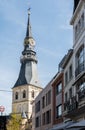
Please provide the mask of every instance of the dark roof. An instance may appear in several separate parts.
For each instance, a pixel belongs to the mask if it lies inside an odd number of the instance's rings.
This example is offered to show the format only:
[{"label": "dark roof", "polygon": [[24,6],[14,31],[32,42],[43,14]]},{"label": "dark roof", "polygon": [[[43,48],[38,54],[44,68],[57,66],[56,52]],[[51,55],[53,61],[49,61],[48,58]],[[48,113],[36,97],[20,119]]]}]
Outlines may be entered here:
[{"label": "dark roof", "polygon": [[77,7],[80,0],[74,0],[74,8],[73,13],[74,13]]},{"label": "dark roof", "polygon": [[18,79],[15,84],[13,88],[19,86],[27,84],[27,82],[25,76],[25,64],[22,64],[21,66],[19,75]]},{"label": "dark roof", "polygon": [[[24,85],[30,84],[34,86],[39,87],[40,85],[38,78],[36,67],[35,67],[37,64],[36,53],[34,50],[34,47],[29,44],[30,43],[29,40],[31,37],[33,40],[32,35],[31,29],[30,18],[30,10],[29,8],[28,17],[27,29],[26,36],[24,42],[25,42],[24,45],[24,51],[22,53],[21,62],[21,66],[19,76],[13,88]],[[32,65],[32,62],[35,62],[36,64],[34,65]]]},{"label": "dark roof", "polygon": [[28,12],[28,19],[27,28],[26,37],[28,37],[28,38],[32,37],[31,27],[30,20],[30,12]]}]

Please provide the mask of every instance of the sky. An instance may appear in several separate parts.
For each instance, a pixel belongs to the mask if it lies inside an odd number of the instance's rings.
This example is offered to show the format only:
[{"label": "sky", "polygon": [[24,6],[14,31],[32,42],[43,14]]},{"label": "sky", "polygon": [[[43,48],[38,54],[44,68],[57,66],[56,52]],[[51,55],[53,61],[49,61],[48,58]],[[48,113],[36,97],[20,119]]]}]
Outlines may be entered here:
[{"label": "sky", "polygon": [[[4,106],[5,108],[4,114],[8,114],[11,113],[12,99],[12,89],[11,89],[14,85],[18,77],[20,69],[20,60],[21,54],[24,48],[23,44],[26,33],[28,14],[28,8],[31,7],[31,22],[33,38],[34,38],[36,42],[36,46],[35,51],[37,52],[38,66],[38,75],[43,88],[44,87],[45,87],[55,74],[57,73],[58,69],[58,65],[60,61],[61,61],[63,57],[73,45],[73,35],[72,26],[70,25],[70,21],[72,16],[73,10],[73,0],[22,0],[0,0],[0,102],[0,106]],[[2,90],[6,90],[6,93],[5,91],[1,91]]]}]

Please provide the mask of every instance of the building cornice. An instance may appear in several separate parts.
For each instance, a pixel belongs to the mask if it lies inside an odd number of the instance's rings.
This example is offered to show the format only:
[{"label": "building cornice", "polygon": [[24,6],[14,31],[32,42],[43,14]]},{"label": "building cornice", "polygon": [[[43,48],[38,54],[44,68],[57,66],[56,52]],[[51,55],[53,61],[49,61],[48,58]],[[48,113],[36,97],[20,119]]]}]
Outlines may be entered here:
[{"label": "building cornice", "polygon": [[57,83],[57,80],[61,78],[62,76],[63,78],[63,71],[61,71],[57,73],[54,78],[51,84],[52,86],[52,88],[55,83],[56,81]]},{"label": "building cornice", "polygon": [[70,23],[72,26],[74,22],[82,6],[85,1],[85,0],[80,0],[78,5],[71,19]]},{"label": "building cornice", "polygon": [[31,86],[32,86],[39,89],[43,89],[43,87],[37,86],[30,84],[26,84],[18,86],[11,88],[16,90],[17,87],[17,89],[20,88],[24,88],[24,86],[28,86],[26,87]]},{"label": "building cornice", "polygon": [[61,61],[59,65],[59,67],[63,68],[64,69],[66,65],[67,65],[73,54],[73,49],[69,49],[71,50],[68,50],[68,52]]}]

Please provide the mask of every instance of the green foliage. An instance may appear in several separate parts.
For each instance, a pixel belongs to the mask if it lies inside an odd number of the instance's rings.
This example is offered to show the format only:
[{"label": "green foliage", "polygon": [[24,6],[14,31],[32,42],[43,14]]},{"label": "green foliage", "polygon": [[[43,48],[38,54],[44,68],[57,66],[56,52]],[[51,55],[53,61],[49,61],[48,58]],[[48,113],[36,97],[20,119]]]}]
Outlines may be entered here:
[{"label": "green foliage", "polygon": [[21,119],[21,115],[16,114],[12,114],[11,113],[10,118],[8,121],[7,126],[7,130],[20,130]]}]

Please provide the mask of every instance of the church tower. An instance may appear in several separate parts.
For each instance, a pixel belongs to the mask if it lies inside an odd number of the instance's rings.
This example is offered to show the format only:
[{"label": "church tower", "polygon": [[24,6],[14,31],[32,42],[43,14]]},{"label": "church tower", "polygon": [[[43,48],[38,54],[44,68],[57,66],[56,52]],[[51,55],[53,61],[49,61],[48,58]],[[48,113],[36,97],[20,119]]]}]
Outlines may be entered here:
[{"label": "church tower", "polygon": [[40,92],[41,90],[42,92],[42,89],[39,82],[37,70],[37,61],[38,63],[36,56],[36,52],[34,51],[35,45],[35,41],[32,35],[31,29],[30,18],[30,8],[28,11],[28,20],[27,27],[26,36],[24,40],[24,50],[22,51],[22,55],[20,59],[21,65],[19,76],[13,88],[12,89],[12,113],[22,114],[20,113],[25,112],[28,116],[29,120],[30,119],[32,112],[32,103],[36,97]]}]

